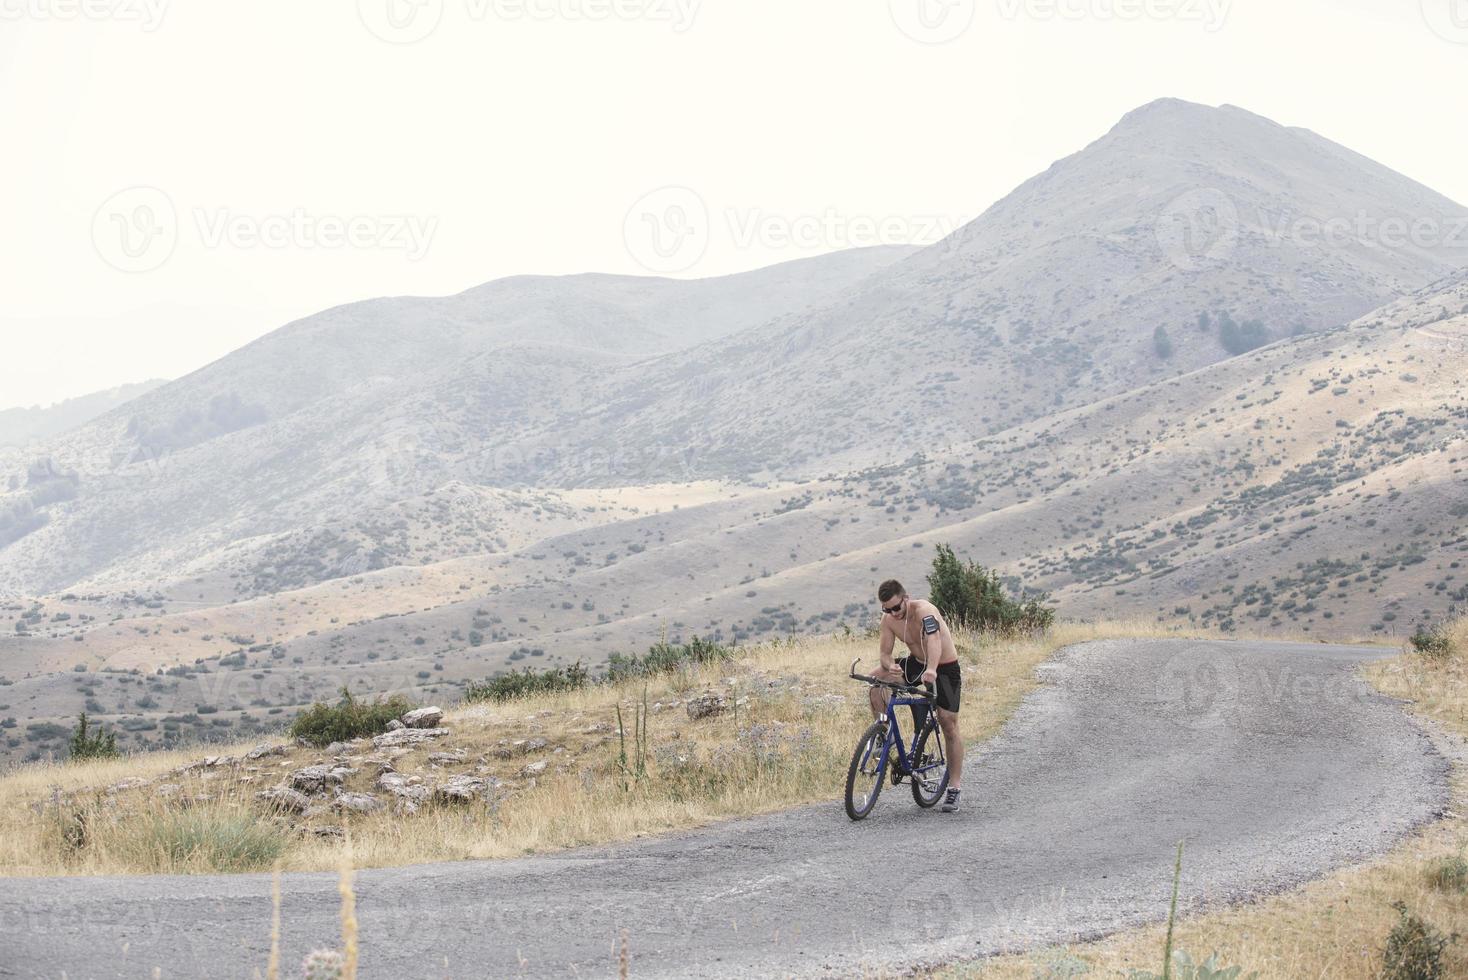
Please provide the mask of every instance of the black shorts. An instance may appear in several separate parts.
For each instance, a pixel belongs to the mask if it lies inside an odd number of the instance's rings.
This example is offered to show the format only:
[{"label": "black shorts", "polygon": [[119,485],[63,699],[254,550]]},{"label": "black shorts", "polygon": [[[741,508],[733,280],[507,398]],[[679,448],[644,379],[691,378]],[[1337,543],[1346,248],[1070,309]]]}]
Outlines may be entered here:
[{"label": "black shorts", "polygon": [[[957,661],[937,666],[936,705],[955,714],[959,712],[962,682],[960,667]],[[906,682],[910,685],[920,685],[922,676],[927,665],[913,657],[903,657],[896,660],[896,664],[903,669]]]}]

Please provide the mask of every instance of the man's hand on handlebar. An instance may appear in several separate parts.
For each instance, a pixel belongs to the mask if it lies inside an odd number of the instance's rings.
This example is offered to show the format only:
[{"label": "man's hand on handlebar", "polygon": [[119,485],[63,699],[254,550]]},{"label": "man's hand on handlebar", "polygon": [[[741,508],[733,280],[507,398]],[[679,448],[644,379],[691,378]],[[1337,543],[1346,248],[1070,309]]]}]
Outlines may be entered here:
[{"label": "man's hand on handlebar", "polygon": [[874,669],[872,675],[876,678],[890,683],[901,684],[906,684],[905,676],[901,668],[895,667],[888,668],[880,666]]}]

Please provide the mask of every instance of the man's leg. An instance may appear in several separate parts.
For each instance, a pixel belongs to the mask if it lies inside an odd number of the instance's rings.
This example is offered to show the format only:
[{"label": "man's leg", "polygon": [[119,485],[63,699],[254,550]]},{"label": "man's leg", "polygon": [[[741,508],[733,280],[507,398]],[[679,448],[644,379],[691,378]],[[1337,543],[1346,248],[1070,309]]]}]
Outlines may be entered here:
[{"label": "man's leg", "polygon": [[874,719],[880,720],[885,715],[890,694],[886,688],[872,687],[869,690],[869,699]]},{"label": "man's leg", "polygon": [[937,708],[938,722],[944,738],[944,745],[949,775],[949,789],[960,789],[964,748],[959,730],[957,714],[944,708]]}]

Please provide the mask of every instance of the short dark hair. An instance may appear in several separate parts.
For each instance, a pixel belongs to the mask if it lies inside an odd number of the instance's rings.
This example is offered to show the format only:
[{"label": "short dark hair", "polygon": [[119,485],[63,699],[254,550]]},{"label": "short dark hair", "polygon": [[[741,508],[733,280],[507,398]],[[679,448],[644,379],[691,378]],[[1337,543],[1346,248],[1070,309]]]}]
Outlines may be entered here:
[{"label": "short dark hair", "polygon": [[878,593],[879,601],[885,603],[900,595],[905,595],[906,591],[901,584],[901,583],[894,579],[888,579],[879,586]]}]

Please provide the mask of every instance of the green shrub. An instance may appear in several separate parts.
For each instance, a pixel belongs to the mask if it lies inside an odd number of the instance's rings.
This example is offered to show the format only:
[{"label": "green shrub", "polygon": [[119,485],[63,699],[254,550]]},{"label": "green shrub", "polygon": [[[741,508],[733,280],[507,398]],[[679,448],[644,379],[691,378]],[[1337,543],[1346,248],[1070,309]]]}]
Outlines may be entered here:
[{"label": "green shrub", "polygon": [[374,735],[386,731],[389,723],[415,707],[411,701],[400,695],[366,701],[355,698],[347,687],[342,687],[342,699],[335,706],[317,702],[296,717],[289,728],[289,734],[312,745],[324,746],[333,742]]},{"label": "green shrub", "polygon": [[696,637],[686,644],[672,644],[661,642],[651,647],[645,656],[612,654],[607,663],[605,681],[614,683],[623,680],[671,672],[684,666],[696,666],[730,659],[733,655],[732,649],[709,640]]},{"label": "green shrub", "polygon": [[118,757],[120,753],[116,745],[116,734],[99,727],[91,728],[86,712],[82,711],[79,716],[77,725],[70,737],[70,760],[77,761],[89,759]]},{"label": "green shrub", "polygon": [[1268,330],[1262,322],[1257,320],[1249,320],[1241,324],[1236,323],[1228,311],[1219,315],[1219,341],[1226,351],[1233,355],[1239,355],[1262,346],[1270,342],[1272,338]]},{"label": "green shrub", "polygon": [[1463,894],[1468,894],[1468,863],[1461,855],[1436,860],[1428,869],[1426,875],[1429,884],[1434,888],[1442,891]]},{"label": "green shrub", "polygon": [[1411,637],[1409,642],[1416,651],[1430,660],[1441,662],[1450,659],[1456,652],[1446,626],[1441,624],[1428,628],[1419,628]]},{"label": "green shrub", "polygon": [[938,545],[928,579],[930,599],[941,611],[951,626],[1008,633],[1021,633],[1045,630],[1054,623],[1054,610],[1044,606],[1045,595],[1016,600],[1007,594],[997,573],[971,562],[960,562],[949,545]]},{"label": "green shrub", "polygon": [[1389,934],[1384,954],[1383,980],[1438,980],[1442,975],[1442,953],[1457,937],[1445,937],[1432,926],[1416,916],[1409,913],[1404,903],[1396,902],[1392,906],[1399,912],[1399,920]]},{"label": "green shrub", "polygon": [[590,682],[590,673],[579,661],[568,667],[556,667],[539,671],[529,668],[501,675],[482,682],[471,682],[465,687],[465,701],[505,701],[532,695],[580,689]]},{"label": "green shrub", "polygon": [[1154,351],[1160,359],[1166,360],[1171,358],[1173,353],[1173,346],[1165,327],[1159,325],[1154,332],[1153,339]]},{"label": "green shrub", "polygon": [[198,808],[139,815],[129,820],[127,845],[138,850],[143,864],[161,871],[201,871],[243,872],[270,868],[291,844],[289,834],[279,825],[247,813],[223,813]]}]

